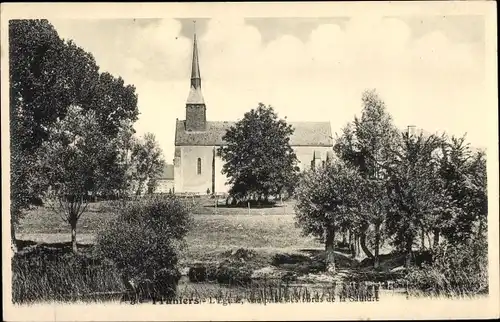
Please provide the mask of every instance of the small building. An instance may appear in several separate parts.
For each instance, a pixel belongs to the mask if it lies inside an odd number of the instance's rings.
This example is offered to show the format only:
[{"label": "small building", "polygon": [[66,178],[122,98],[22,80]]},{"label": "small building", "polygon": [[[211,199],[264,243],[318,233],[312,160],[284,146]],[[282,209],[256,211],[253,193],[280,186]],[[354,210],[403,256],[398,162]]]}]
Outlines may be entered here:
[{"label": "small building", "polygon": [[166,164],[163,169],[162,174],[158,177],[157,182],[157,186],[155,190],[155,193],[173,193],[174,191],[174,165],[172,164]]}]

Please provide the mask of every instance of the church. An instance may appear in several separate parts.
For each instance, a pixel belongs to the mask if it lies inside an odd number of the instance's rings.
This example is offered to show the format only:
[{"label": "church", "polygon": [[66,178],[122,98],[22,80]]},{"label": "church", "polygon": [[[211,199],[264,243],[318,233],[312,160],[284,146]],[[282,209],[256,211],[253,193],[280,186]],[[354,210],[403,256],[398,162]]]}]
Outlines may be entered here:
[{"label": "church", "polygon": [[[236,122],[226,121],[207,121],[207,109],[202,92],[202,87],[196,35],[195,32],[193,42],[193,46],[190,89],[185,108],[185,120],[176,119],[175,138],[174,167],[174,193],[185,193],[204,194],[211,193],[222,194],[227,193],[230,187],[226,184],[227,180],[226,176],[221,173],[223,162],[221,158],[217,156],[217,148],[224,145],[223,137],[227,130]],[[296,129],[290,139],[290,144],[296,153],[301,170],[321,166],[333,156],[333,141],[330,122],[289,122]]]}]

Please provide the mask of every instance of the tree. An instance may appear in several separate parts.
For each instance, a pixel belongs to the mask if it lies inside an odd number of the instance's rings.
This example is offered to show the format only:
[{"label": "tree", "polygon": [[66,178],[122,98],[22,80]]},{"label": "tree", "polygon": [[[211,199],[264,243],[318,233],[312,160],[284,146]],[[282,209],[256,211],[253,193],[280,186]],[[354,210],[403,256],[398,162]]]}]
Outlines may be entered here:
[{"label": "tree", "polygon": [[136,183],[135,195],[140,195],[144,188],[144,186],[147,182],[147,189],[149,193],[153,193],[156,187],[158,174],[160,175],[165,165],[162,151],[153,133],[146,133],[143,138],[132,143],[131,156],[132,178]]},{"label": "tree", "polygon": [[439,234],[443,233],[446,238],[453,244],[466,242],[475,237],[474,230],[477,223],[479,231],[483,229],[485,222],[484,218],[487,214],[486,173],[486,162],[484,156],[484,152],[480,151],[472,153],[470,145],[465,142],[465,136],[458,138],[452,136],[448,141],[443,144],[440,162],[440,176],[444,202],[439,209],[438,217],[440,221],[440,225],[435,225],[435,245],[439,240]]},{"label": "tree", "polygon": [[86,97],[74,95],[86,84],[91,83],[98,77],[98,68],[92,56],[60,39],[54,27],[46,20],[9,20],[9,27],[10,132],[11,152],[11,234],[13,243],[15,247],[15,226],[25,210],[41,197],[46,187],[41,180],[36,166],[39,162],[38,157],[38,149],[48,138],[51,126],[59,119],[64,118],[68,107],[78,101],[83,101]]},{"label": "tree", "polygon": [[[92,55],[86,52],[71,41],[62,41],[54,28],[47,20],[10,20],[9,26],[10,112],[11,164],[11,228],[13,244],[15,247],[15,226],[24,210],[28,209],[33,202],[41,199],[50,184],[40,167],[43,163],[40,147],[49,140],[55,124],[64,120],[70,106],[79,106],[84,112],[93,111],[101,133],[111,140],[138,118],[137,97],[133,86],[125,86],[121,78],[116,79],[108,73],[99,74],[99,69]],[[120,176],[117,171],[107,181],[117,180]]]},{"label": "tree", "polygon": [[390,210],[387,222],[387,230],[393,237],[393,242],[396,247],[406,253],[406,267],[410,267],[411,261],[413,244],[419,232],[425,229],[428,218],[435,208],[440,205],[441,199],[439,192],[438,163],[433,154],[440,146],[441,140],[434,135],[426,136],[422,134],[415,136],[408,133],[403,133],[401,142],[393,152],[395,156],[395,161],[386,167],[389,179],[388,185],[390,202],[393,206]]},{"label": "tree", "polygon": [[283,120],[278,118],[272,107],[259,103],[257,108],[245,113],[244,118],[231,127],[222,138],[227,143],[216,151],[225,163],[222,169],[222,173],[228,175],[228,182],[231,186],[229,194],[236,199],[241,200],[263,199],[267,201],[269,196],[276,196],[291,188],[296,178],[295,174],[299,172],[296,155],[290,145],[290,137],[293,133],[294,129]]},{"label": "tree", "polygon": [[49,139],[41,146],[42,168],[49,184],[49,192],[47,196],[48,204],[71,226],[71,238],[73,251],[77,252],[76,234],[77,222],[85,211],[93,196],[111,189],[118,183],[109,178],[114,178],[113,172],[118,166],[118,159],[117,142],[104,136],[93,111],[83,112],[81,108],[74,106],[69,109],[67,116],[53,127]]},{"label": "tree", "polygon": [[[397,143],[399,135],[390,115],[386,111],[385,104],[374,90],[367,90],[362,95],[363,108],[361,118],[355,117],[354,122],[345,127],[341,136],[337,138],[334,149],[339,157],[359,170],[365,182],[363,186],[366,190],[363,210],[356,219],[350,222],[357,224],[350,227],[357,229],[359,234],[361,247],[367,256],[374,259],[374,266],[378,267],[379,261],[378,257],[381,237],[381,227],[385,220],[388,206],[386,176],[384,168],[392,159],[391,149]],[[366,233],[370,226],[373,226],[375,235],[375,254],[373,255],[366,245]]]},{"label": "tree", "polygon": [[358,192],[360,187],[362,187],[362,178],[358,170],[350,166],[341,160],[336,160],[320,169],[305,172],[297,188],[296,220],[305,235],[312,235],[316,237],[325,244],[328,271],[335,272],[335,260],[334,250],[335,234],[353,215],[361,211],[360,204],[361,197]]}]

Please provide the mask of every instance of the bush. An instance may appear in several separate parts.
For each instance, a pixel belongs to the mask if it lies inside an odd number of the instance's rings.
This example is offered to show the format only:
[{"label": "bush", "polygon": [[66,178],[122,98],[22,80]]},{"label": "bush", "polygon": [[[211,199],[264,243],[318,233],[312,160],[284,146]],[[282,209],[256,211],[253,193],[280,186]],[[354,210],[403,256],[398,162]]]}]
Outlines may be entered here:
[{"label": "bush", "polygon": [[450,245],[445,242],[434,250],[432,256],[432,264],[422,264],[422,268],[414,268],[409,271],[407,278],[409,285],[413,288],[429,293],[440,295],[440,294],[451,295],[470,295],[488,293],[488,280],[487,269],[488,265],[487,250],[487,246],[483,240],[476,240],[469,243],[454,245]]},{"label": "bush", "polygon": [[204,265],[199,263],[189,268],[188,276],[191,283],[192,282],[202,282],[206,280],[207,280],[207,267]]},{"label": "bush", "polygon": [[191,266],[188,273],[189,281],[195,283],[209,281],[217,281],[219,272],[220,272],[219,267],[225,264],[221,264],[217,262],[208,262],[204,263],[197,263]]},{"label": "bush", "polygon": [[[177,266],[178,259],[177,254],[184,237],[188,230],[190,223],[189,209],[179,200],[174,196],[168,195],[146,197],[140,200],[130,201],[118,209],[119,213],[118,217],[114,220],[103,230],[97,235],[97,248],[101,256],[113,260],[126,282],[132,279],[138,284],[143,280],[149,280],[159,284],[168,281],[172,284],[168,287],[175,289],[180,276]],[[169,271],[168,277],[163,276],[158,277],[160,271],[164,275]]]},{"label": "bush", "polygon": [[223,263],[218,267],[217,272],[217,282],[221,284],[238,285],[247,285],[251,283],[252,271],[246,267],[237,265],[232,265],[227,263]]}]

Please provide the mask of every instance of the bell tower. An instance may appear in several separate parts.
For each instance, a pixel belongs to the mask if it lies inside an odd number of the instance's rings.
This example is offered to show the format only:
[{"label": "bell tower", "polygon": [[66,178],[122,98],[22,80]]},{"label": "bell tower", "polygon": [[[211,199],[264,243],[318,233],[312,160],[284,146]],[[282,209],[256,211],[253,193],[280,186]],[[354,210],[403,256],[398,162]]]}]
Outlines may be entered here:
[{"label": "bell tower", "polygon": [[201,80],[199,64],[197,44],[196,31],[195,29],[193,40],[192,68],[191,73],[191,84],[189,93],[186,104],[186,118],[185,125],[186,131],[206,131],[206,107],[202,93],[201,86]]}]

